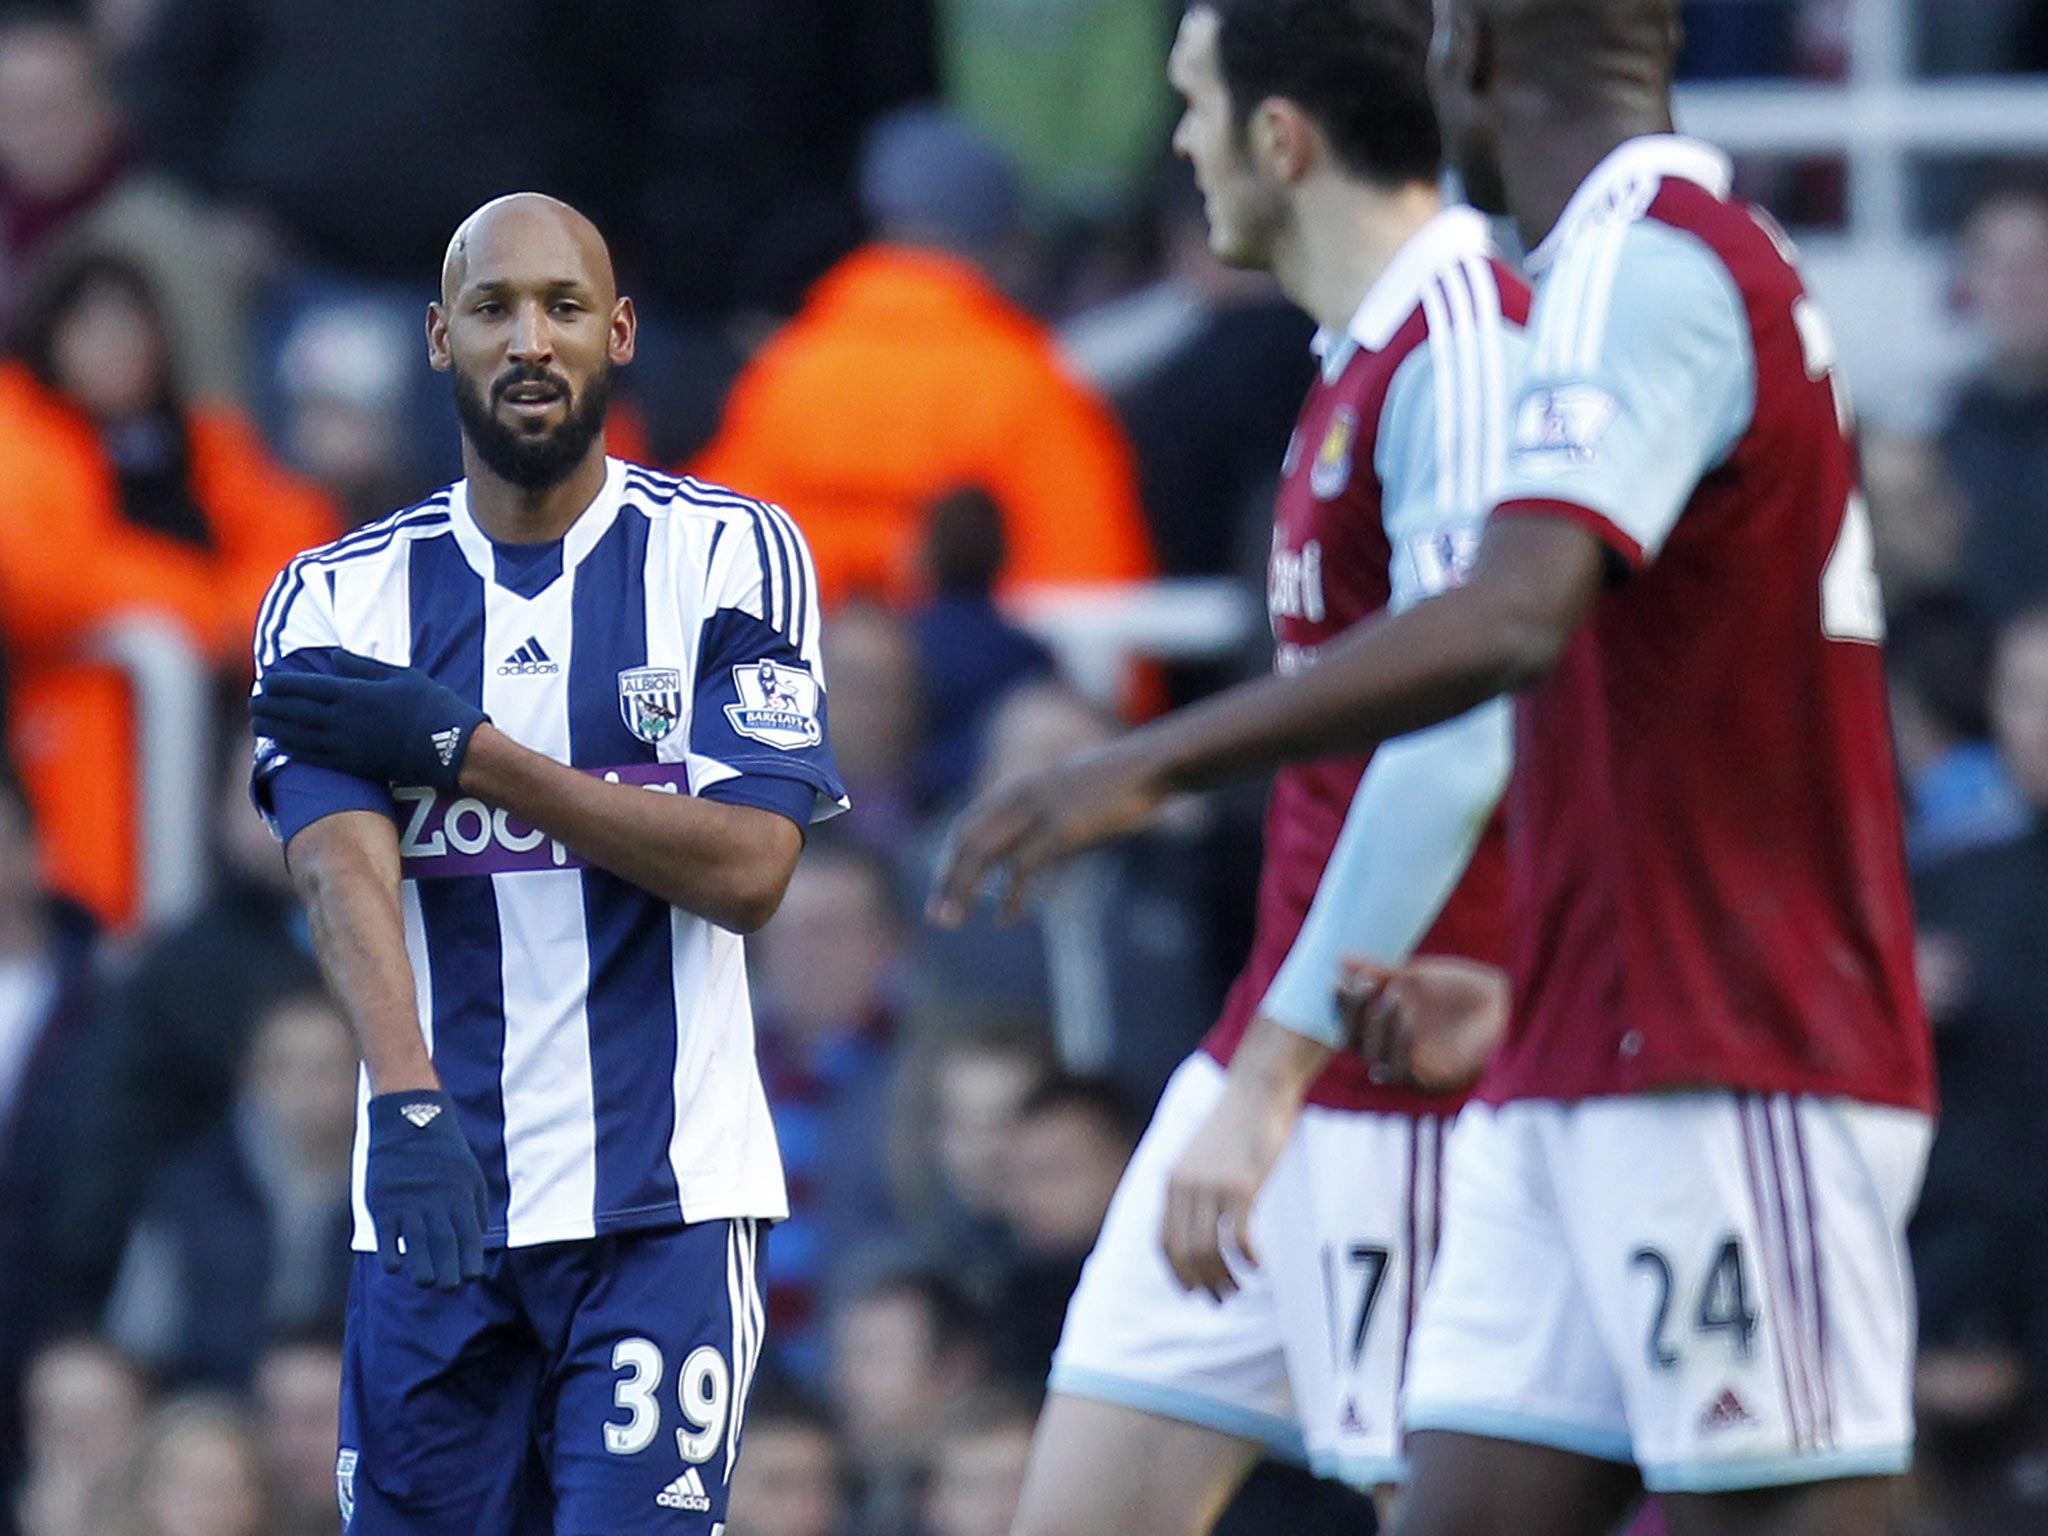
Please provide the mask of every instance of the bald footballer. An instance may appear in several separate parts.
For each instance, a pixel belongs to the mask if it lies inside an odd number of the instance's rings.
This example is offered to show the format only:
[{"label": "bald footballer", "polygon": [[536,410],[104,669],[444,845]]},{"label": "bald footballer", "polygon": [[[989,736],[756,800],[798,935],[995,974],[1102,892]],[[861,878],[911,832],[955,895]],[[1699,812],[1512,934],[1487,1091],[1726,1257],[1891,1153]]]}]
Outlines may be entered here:
[{"label": "bald footballer", "polygon": [[816,585],[802,535],[780,509],[605,457],[602,440],[611,370],[632,360],[636,322],[597,229],[566,204],[525,193],[484,205],[453,236],[426,330],[432,366],[450,374],[463,430],[464,478],[423,502],[296,558],[277,580],[258,618],[255,796],[283,840],[325,974],[355,1028],[363,1055],[354,1185],[356,1263],[348,1312],[337,1492],[351,1536],[553,1530],[567,1536],[718,1530],[762,1338],[761,1231],[787,1211],[783,1175],[756,1066],[741,937],[775,912],[811,822],[846,807],[827,741]]}]

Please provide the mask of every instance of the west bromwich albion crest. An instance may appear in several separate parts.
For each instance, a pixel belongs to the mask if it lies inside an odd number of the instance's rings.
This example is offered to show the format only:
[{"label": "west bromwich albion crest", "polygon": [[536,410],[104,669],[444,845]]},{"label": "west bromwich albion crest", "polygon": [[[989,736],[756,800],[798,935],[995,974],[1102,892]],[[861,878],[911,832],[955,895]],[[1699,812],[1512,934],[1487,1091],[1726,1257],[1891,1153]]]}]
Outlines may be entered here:
[{"label": "west bromwich albion crest", "polygon": [[1329,500],[1342,493],[1351,478],[1353,454],[1358,432],[1358,418],[1355,411],[1346,405],[1334,413],[1310,471],[1310,488],[1319,500]]},{"label": "west bromwich albion crest", "polygon": [[816,747],[823,739],[817,679],[807,670],[764,659],[732,668],[738,702],[724,708],[735,733],[786,752]]},{"label": "west bromwich albion crest", "polygon": [[621,671],[618,675],[619,703],[622,720],[635,737],[651,745],[660,742],[675,729],[680,720],[683,700],[682,676],[678,669],[649,667]]}]

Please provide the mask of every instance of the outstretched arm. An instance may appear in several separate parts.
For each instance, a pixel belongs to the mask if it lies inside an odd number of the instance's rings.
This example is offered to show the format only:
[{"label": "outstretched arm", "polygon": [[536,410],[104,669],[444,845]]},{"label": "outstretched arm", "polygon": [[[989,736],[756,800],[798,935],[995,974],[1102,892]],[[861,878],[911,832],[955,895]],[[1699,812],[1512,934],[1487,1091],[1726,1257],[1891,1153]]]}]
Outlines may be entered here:
[{"label": "outstretched arm", "polygon": [[1543,676],[1558,660],[1606,577],[1608,554],[1597,535],[1564,518],[1522,517],[1490,523],[1469,583],[1413,608],[1360,625],[1329,644],[1306,672],[1246,683],[1125,737],[1102,753],[1018,782],[971,805],[959,825],[930,910],[936,922],[960,923],[991,875],[1006,875],[1005,910],[1018,910],[1033,878],[1050,863],[1136,828],[1172,793],[1217,787],[1292,760],[1368,749],[1392,737],[1433,725]]}]

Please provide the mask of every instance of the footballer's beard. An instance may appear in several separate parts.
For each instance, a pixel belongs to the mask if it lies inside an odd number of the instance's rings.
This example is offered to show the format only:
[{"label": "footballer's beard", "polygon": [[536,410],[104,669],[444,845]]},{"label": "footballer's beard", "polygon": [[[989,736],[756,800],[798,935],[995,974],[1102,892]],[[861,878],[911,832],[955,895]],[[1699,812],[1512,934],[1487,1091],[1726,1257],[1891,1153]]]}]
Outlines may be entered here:
[{"label": "footballer's beard", "polygon": [[[557,375],[541,370],[512,370],[495,380],[488,395],[476,381],[458,370],[453,376],[453,395],[463,434],[492,473],[525,491],[543,491],[565,480],[584,459],[603,429],[608,411],[610,366],[607,360],[578,393]],[[561,384],[569,402],[562,422],[545,432],[528,432],[502,422],[495,413],[496,401],[507,388],[544,379]]]}]

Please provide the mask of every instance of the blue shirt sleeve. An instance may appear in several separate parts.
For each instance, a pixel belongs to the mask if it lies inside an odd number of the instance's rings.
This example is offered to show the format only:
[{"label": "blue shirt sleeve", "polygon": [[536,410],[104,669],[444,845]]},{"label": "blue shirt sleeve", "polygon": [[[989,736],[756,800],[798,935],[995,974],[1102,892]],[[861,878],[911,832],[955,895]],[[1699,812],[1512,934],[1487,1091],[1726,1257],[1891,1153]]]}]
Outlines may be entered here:
[{"label": "blue shirt sleeve", "polygon": [[802,826],[840,813],[850,804],[829,747],[827,694],[813,659],[803,653],[784,630],[741,608],[723,608],[706,621],[700,643],[690,747],[696,793],[709,798],[757,804],[786,813],[799,802],[783,788],[739,787],[750,779],[797,785],[808,798],[793,817]]},{"label": "blue shirt sleeve", "polygon": [[[312,764],[294,761],[267,738],[257,737],[250,795],[276,836],[287,845],[305,827],[328,816],[350,810],[375,811],[397,820],[396,808],[388,787]],[[332,675],[334,647],[310,647],[286,653],[262,670],[265,678],[287,672]],[[261,678],[255,690],[261,693]]]}]

